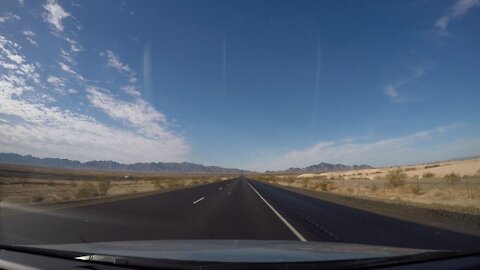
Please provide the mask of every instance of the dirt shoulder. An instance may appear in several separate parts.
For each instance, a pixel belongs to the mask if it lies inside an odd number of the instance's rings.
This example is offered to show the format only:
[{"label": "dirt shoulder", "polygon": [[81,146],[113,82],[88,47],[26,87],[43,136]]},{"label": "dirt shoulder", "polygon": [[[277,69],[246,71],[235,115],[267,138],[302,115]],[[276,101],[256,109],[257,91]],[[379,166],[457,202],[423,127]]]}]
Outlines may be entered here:
[{"label": "dirt shoulder", "polygon": [[330,193],[280,185],[268,183],[280,188],[289,190],[329,202],[342,205],[369,212],[407,221],[435,227],[473,235],[480,235],[480,215],[449,211],[442,209],[435,209],[421,206],[416,204],[401,202],[389,202],[371,199],[353,197],[335,194]]}]

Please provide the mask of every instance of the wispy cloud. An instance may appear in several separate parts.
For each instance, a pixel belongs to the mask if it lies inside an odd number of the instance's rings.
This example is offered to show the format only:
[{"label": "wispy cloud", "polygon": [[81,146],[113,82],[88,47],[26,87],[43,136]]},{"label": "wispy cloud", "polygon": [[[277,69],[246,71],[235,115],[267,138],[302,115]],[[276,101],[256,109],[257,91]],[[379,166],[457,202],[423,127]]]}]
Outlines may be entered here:
[{"label": "wispy cloud", "polygon": [[70,66],[69,65],[62,62],[58,62],[58,63],[60,67],[64,72],[68,73],[77,79],[81,81],[85,81],[85,79],[82,75],[77,72]]},{"label": "wispy cloud", "polygon": [[99,54],[107,58],[107,66],[112,68],[116,70],[128,79],[128,85],[122,86],[122,90],[126,93],[133,96],[139,96],[140,94],[137,87],[133,86],[138,80],[136,74],[133,70],[129,65],[122,62],[118,56],[110,50],[105,51]]},{"label": "wispy cloud", "polygon": [[132,96],[139,96],[141,95],[139,91],[136,87],[130,85],[126,85],[121,88],[124,92]]},{"label": "wispy cloud", "polygon": [[71,53],[70,53],[63,49],[61,49],[60,52],[60,57],[67,62],[73,65],[76,65],[76,62],[72,56]]},{"label": "wispy cloud", "polygon": [[121,62],[118,56],[111,51],[109,50],[108,49],[105,53],[105,55],[107,58],[107,65],[115,69],[122,74],[129,75],[133,72],[132,71],[130,67],[128,65]]},{"label": "wispy cloud", "polygon": [[[421,131],[401,137],[391,138],[368,142],[360,142],[353,140],[346,140],[322,141],[312,146],[299,150],[293,150],[285,153],[276,158],[250,166],[255,169],[261,168],[276,169],[285,169],[291,167],[304,167],[322,162],[327,162],[349,164],[366,164],[378,166],[393,165],[404,162],[404,163],[422,161],[431,160],[435,160],[435,154],[439,145],[432,145],[427,151],[421,144],[431,143],[435,138],[443,134],[457,129],[464,128],[466,125],[462,123],[450,124],[452,125],[441,126],[433,129]],[[464,148],[457,147],[456,151],[461,154]],[[480,141],[477,139],[476,144],[480,145]],[[449,143],[440,145],[445,147]]]},{"label": "wispy cloud", "polygon": [[393,83],[389,83],[385,85],[382,92],[386,96],[393,102],[404,102],[409,100],[407,92],[403,88],[412,82],[421,77],[425,75],[426,71],[423,67],[418,67],[413,70],[415,71],[409,77],[401,79]]},{"label": "wispy cloud", "polygon": [[8,72],[14,72],[15,76],[15,81],[19,80],[19,76],[24,76],[24,77],[32,80],[37,83],[39,82],[39,75],[35,71],[35,65],[26,62],[25,57],[18,52],[20,46],[16,43],[9,40],[5,36],[0,35],[0,53],[2,53],[3,58],[0,58],[0,67],[2,67]]},{"label": "wispy cloud", "polygon": [[71,38],[65,37],[65,41],[67,41],[69,43],[70,47],[70,51],[74,53],[80,52],[84,50],[83,49],[77,41]]},{"label": "wispy cloud", "polygon": [[10,21],[15,21],[20,20],[20,17],[17,15],[10,12],[6,12],[1,16],[0,17],[0,23],[2,23]]},{"label": "wispy cloud", "polygon": [[384,91],[385,95],[386,95],[391,98],[393,98],[393,99],[398,97],[399,95],[398,91],[397,90],[394,86],[390,85],[387,85],[384,89]]},{"label": "wispy cloud", "polygon": [[450,9],[448,13],[439,18],[435,21],[435,27],[436,27],[443,31],[446,31],[448,26],[452,19],[458,18],[462,16],[468,12],[470,10],[477,7],[480,7],[480,0],[460,0],[455,2],[455,3]]},{"label": "wispy cloud", "polygon": [[55,87],[59,88],[63,88],[65,85],[65,84],[64,80],[58,77],[51,75],[47,77],[47,82],[48,82]]},{"label": "wispy cloud", "polygon": [[38,46],[38,43],[32,38],[36,36],[37,35],[33,32],[28,30],[26,30],[22,32],[24,35],[27,41],[29,41],[32,45],[37,46]]},{"label": "wispy cloud", "polygon": [[166,119],[164,115],[157,111],[148,103],[142,99],[138,99],[133,102],[129,102],[117,99],[109,93],[93,87],[89,87],[87,90],[89,99],[94,106],[102,110],[114,119],[123,120],[133,125],[146,125],[157,122],[164,122]]},{"label": "wispy cloud", "polygon": [[58,4],[59,3],[55,0],[47,0],[43,7],[45,11],[42,15],[43,15],[44,20],[52,26],[55,31],[59,32],[63,32],[64,30],[63,20],[71,16],[62,6]]}]

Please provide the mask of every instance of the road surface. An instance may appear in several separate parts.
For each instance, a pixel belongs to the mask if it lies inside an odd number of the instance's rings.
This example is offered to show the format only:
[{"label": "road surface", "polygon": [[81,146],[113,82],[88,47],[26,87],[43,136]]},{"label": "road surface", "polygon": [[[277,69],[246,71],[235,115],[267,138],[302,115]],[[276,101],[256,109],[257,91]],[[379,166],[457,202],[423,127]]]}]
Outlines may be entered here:
[{"label": "road surface", "polygon": [[320,241],[365,244],[401,247],[435,249],[467,249],[478,248],[480,237],[416,224],[332,203],[298,193],[244,178],[237,178],[221,182],[146,196],[84,206],[60,208],[56,210],[0,216],[1,240],[6,243],[25,244],[52,244],[109,241],[178,239],[238,239]]}]

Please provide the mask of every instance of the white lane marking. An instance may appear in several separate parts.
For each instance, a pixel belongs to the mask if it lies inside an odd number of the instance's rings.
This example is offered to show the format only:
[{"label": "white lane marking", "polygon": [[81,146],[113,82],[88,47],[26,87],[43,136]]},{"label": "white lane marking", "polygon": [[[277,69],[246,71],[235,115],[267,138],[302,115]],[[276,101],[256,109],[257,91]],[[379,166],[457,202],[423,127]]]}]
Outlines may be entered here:
[{"label": "white lane marking", "polygon": [[307,241],[289,222],[269,203],[266,200],[248,181],[247,183],[254,191],[263,201],[279,218],[292,232],[300,241],[304,241],[305,242]]},{"label": "white lane marking", "polygon": [[192,204],[196,204],[204,199],[205,199],[205,197],[201,197],[201,198],[193,202]]}]

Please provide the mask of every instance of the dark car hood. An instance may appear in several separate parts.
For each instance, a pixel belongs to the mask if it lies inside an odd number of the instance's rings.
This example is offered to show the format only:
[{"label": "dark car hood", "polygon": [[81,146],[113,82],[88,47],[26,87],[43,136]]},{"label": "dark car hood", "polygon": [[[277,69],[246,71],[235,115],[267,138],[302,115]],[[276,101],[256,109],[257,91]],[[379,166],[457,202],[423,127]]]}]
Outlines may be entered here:
[{"label": "dark car hood", "polygon": [[96,254],[170,260],[187,261],[214,262],[302,262],[361,259],[408,255],[426,252],[430,250],[397,248],[378,246],[321,242],[277,241],[236,240],[150,240],[146,241],[105,242],[53,245],[36,245],[31,247],[80,252],[86,255]]}]

